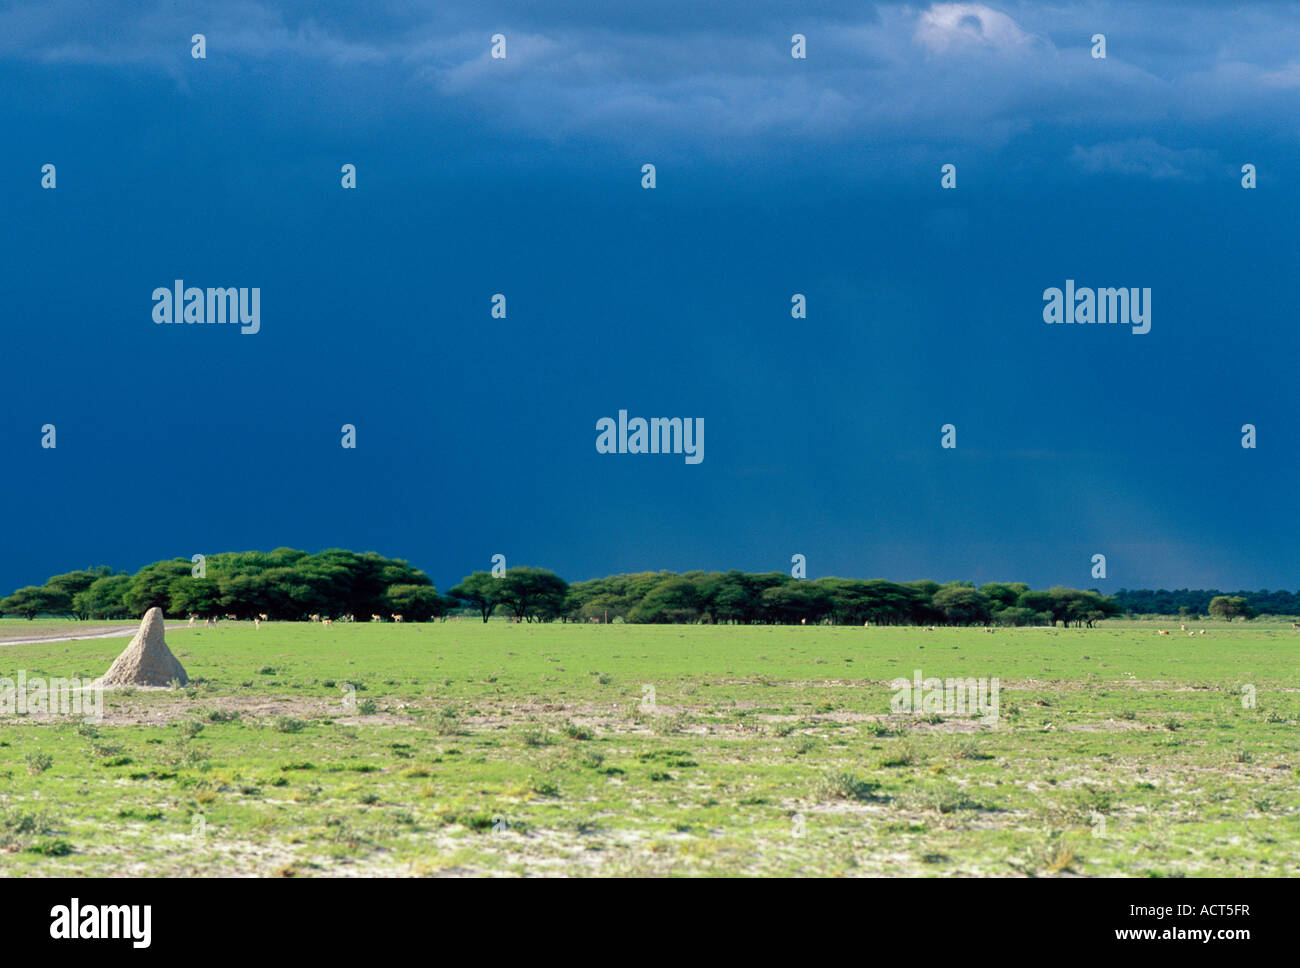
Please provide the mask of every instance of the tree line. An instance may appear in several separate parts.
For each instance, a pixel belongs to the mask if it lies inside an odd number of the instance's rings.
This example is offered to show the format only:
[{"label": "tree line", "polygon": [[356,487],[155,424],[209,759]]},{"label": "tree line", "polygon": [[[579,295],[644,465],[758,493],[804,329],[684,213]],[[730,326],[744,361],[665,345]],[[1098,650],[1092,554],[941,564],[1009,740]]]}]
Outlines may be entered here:
[{"label": "tree line", "polygon": [[314,554],[282,547],[270,552],[238,552],[207,556],[200,568],[185,558],[156,562],[131,575],[105,566],[53,576],[42,586],[23,587],[0,601],[0,613],[31,618],[38,614],[67,615],[83,619],[137,618],[154,606],[173,616],[195,615],[204,618],[232,615],[245,620],[264,614],[279,620],[299,620],[314,614],[331,617],[349,614],[368,620],[372,614],[409,613],[412,620],[423,620],[444,614],[453,604],[439,595],[426,574],[401,560],[335,549]]},{"label": "tree line", "polygon": [[1289,592],[1284,590],[1238,591],[1231,593],[1218,590],[1135,590],[1121,589],[1114,597],[1125,612],[1136,615],[1175,615],[1194,618],[1203,615],[1216,615],[1215,601],[1223,599],[1240,599],[1243,618],[1258,615],[1300,616],[1300,592]]},{"label": "tree line", "polygon": [[281,547],[271,552],[241,552],[210,555],[199,566],[184,558],[155,562],[131,575],[105,566],[53,576],[44,585],[23,587],[0,601],[0,614],[21,616],[60,615],[84,619],[138,618],[155,605],[171,616],[253,618],[262,615],[278,620],[351,617],[358,621],[401,614],[404,621],[428,621],[464,612],[488,621],[497,614],[519,621],[746,624],[1086,626],[1120,614],[1212,615],[1230,619],[1265,612],[1272,614],[1300,613],[1300,601],[1288,593],[1248,593],[1123,591],[1113,596],[1072,588],[1031,589],[1026,583],[910,582],[837,578],[797,579],[783,572],[649,572],[617,575],[570,583],[545,568],[521,567],[472,573],[443,595],[425,573],[403,560],[337,549],[314,553]]}]

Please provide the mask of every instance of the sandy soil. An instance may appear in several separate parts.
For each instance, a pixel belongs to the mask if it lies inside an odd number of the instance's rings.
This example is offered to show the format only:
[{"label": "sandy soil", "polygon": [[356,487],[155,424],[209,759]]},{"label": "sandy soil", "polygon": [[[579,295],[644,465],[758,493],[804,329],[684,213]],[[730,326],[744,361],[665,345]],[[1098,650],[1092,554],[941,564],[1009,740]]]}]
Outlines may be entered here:
[{"label": "sandy soil", "polygon": [[[51,643],[69,641],[112,638],[132,638],[138,630],[138,625],[127,626],[123,625],[112,626],[78,625],[75,635],[61,632],[52,632],[34,637],[16,637],[25,634],[20,630],[8,630],[0,631],[0,646]],[[167,633],[188,628],[187,624],[177,624],[165,627]]]}]

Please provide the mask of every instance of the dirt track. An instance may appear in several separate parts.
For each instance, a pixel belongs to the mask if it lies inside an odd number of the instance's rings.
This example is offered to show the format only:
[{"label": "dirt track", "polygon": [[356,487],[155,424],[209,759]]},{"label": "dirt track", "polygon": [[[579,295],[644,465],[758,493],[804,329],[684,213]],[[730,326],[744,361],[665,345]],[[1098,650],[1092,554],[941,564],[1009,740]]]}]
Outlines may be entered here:
[{"label": "dirt track", "polygon": [[[5,639],[0,636],[0,647],[14,645],[53,643],[71,641],[116,638],[132,638],[138,629],[130,627],[96,627],[92,626],[75,635],[64,635],[56,633],[46,636],[21,639]],[[165,627],[165,632],[187,629],[185,623]]]}]

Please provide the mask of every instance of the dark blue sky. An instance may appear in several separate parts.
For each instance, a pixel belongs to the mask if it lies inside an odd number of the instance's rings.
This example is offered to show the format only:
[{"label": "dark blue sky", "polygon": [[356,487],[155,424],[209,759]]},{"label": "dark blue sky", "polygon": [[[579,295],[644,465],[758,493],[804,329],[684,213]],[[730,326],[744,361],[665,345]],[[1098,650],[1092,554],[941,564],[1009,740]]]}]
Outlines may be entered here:
[{"label": "dark blue sky", "polygon": [[[0,188],[5,319],[0,436],[7,513],[0,590],[100,562],[133,570],[156,558],[280,546],[375,550],[422,566],[443,590],[496,553],[576,579],[647,568],[787,570],[792,553],[807,555],[809,575],[1026,581],[1097,587],[1297,587],[1299,396],[1294,278],[1300,150],[1300,12],[1295,5],[1067,4],[1050,12],[1019,4],[768,4],[615,6],[577,1],[564,4],[125,4],[11,4],[0,16]],[[153,324],[151,292],[180,278],[194,286],[261,287],[261,331]],[[1044,325],[1042,291],[1065,284],[1151,288],[1152,329]],[[595,421],[618,413],[704,418],[705,458],[597,454]],[[788,56],[793,32],[808,35],[808,60]],[[339,187],[342,164],[358,165],[358,189]],[[190,58],[192,33],[207,34],[208,59]],[[506,61],[487,56],[495,32],[507,35]],[[42,164],[57,164],[58,188],[40,189]],[[942,164],[958,166],[958,188],[940,189]],[[508,296],[508,319],[489,318],[495,292]],[[357,450],[339,447],[342,424],[357,425]],[[794,292],[807,294],[808,319],[790,318]],[[942,424],[957,425],[957,449],[939,448]],[[1258,449],[1240,447],[1242,423],[1257,425]],[[644,162],[657,164],[658,188],[639,187]],[[1094,32],[1107,34],[1107,59],[1088,54]],[[1241,188],[1243,163],[1258,166],[1258,189]],[[57,450],[39,447],[44,423],[57,425]],[[1107,555],[1108,579],[1090,578],[1094,553]]]}]

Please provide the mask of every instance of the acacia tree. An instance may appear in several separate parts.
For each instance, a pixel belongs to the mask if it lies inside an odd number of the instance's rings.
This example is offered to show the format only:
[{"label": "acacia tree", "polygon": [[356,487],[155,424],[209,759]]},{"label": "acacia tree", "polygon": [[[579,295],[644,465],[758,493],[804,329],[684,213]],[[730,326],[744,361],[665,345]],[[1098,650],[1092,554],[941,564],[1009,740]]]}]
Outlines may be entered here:
[{"label": "acacia tree", "polygon": [[182,577],[173,580],[170,584],[169,611],[176,615],[186,615],[192,613],[204,619],[220,616],[224,613],[221,590],[215,579]]},{"label": "acacia tree", "polygon": [[73,600],[74,610],[83,617],[93,619],[111,619],[126,618],[130,616],[130,610],[123,600],[123,596],[130,587],[132,579],[126,574],[101,576],[85,590],[76,594]]},{"label": "acacia tree", "polygon": [[483,571],[476,571],[464,578],[461,583],[450,589],[449,594],[453,597],[471,605],[479,610],[484,623],[487,623],[492,613],[500,603],[499,594],[499,582],[505,579],[494,578],[490,573]]},{"label": "acacia tree", "polygon": [[178,578],[191,579],[191,562],[185,559],[173,559],[152,564],[145,567],[132,578],[131,585],[123,595],[124,602],[135,616],[142,616],[151,608],[158,607],[166,611],[170,608],[171,583]]},{"label": "acacia tree", "polygon": [[732,570],[718,577],[712,590],[713,607],[715,620],[721,622],[735,622],[739,624],[753,624],[761,619],[763,612],[762,595],[766,589],[779,586],[793,579],[783,573],[750,574]]},{"label": "acacia tree", "polygon": [[91,617],[77,603],[80,595],[85,592],[100,578],[113,575],[113,570],[107,566],[101,566],[97,568],[76,571],[54,576],[47,580],[45,588],[67,594],[71,603],[71,611],[76,618],[83,619]]},{"label": "acacia tree", "polygon": [[11,595],[0,601],[0,613],[20,615],[32,621],[39,614],[55,614],[66,615],[72,612],[72,598],[65,592],[47,587],[29,586],[17,590]]},{"label": "acacia tree", "polygon": [[659,584],[646,595],[643,600],[629,611],[627,621],[634,623],[669,623],[694,622],[699,619],[703,602],[700,591],[695,582],[682,577],[668,580]]},{"label": "acacia tree", "polygon": [[805,622],[816,623],[833,613],[835,604],[832,595],[825,589],[811,582],[794,581],[780,586],[769,588],[763,592],[762,599],[765,620],[775,624],[799,624]]},{"label": "acacia tree", "polygon": [[433,585],[396,584],[389,587],[387,594],[388,605],[394,613],[401,614],[405,620],[422,622],[443,616],[446,611],[446,602]]},{"label": "acacia tree", "polygon": [[1211,600],[1208,607],[1209,615],[1231,621],[1239,616],[1248,619],[1254,617],[1254,611],[1243,596],[1232,596],[1220,595]]},{"label": "acacia tree", "polygon": [[971,586],[950,585],[942,588],[935,592],[932,601],[932,607],[942,614],[947,622],[954,625],[967,625],[987,622],[990,616],[990,601],[987,595]]},{"label": "acacia tree", "polygon": [[1028,585],[1021,583],[990,582],[980,586],[980,591],[989,598],[991,611],[997,612],[1015,605],[1020,595],[1030,590]]},{"label": "acacia tree", "polygon": [[496,601],[518,619],[544,621],[553,619],[563,612],[568,586],[564,580],[549,570],[517,566],[509,569],[500,579],[496,579]]}]

